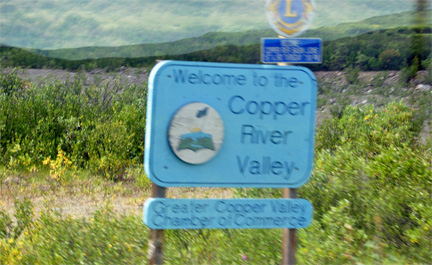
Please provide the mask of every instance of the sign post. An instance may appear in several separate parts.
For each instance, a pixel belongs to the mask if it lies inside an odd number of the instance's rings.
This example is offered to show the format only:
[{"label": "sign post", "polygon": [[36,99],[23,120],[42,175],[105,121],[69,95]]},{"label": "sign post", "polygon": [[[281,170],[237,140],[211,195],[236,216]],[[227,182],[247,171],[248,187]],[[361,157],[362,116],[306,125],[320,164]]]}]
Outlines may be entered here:
[{"label": "sign post", "polygon": [[[263,63],[278,63],[278,65],[287,65],[287,63],[321,63],[322,59],[322,41],[319,39],[291,39],[308,29],[312,22],[314,16],[315,6],[314,0],[268,0],[266,7],[268,21],[273,29],[280,34],[281,39],[263,39],[261,47],[261,59]],[[296,250],[296,229],[283,229],[282,264],[287,265],[296,265],[296,260],[295,256]],[[297,190],[292,188],[283,188],[283,198],[297,198]]]},{"label": "sign post", "polygon": [[[296,244],[297,246],[296,229],[294,228],[286,228],[282,230],[282,265],[289,265],[296,264]],[[284,188],[283,191],[283,198],[297,199],[297,189],[292,189]]]},{"label": "sign post", "polygon": [[[163,248],[164,234],[164,230],[160,229],[151,229],[151,235],[148,252],[149,260],[149,264],[152,265],[159,265],[163,264]],[[166,194],[166,188],[160,187],[153,183],[152,184],[152,198],[164,198]]]}]

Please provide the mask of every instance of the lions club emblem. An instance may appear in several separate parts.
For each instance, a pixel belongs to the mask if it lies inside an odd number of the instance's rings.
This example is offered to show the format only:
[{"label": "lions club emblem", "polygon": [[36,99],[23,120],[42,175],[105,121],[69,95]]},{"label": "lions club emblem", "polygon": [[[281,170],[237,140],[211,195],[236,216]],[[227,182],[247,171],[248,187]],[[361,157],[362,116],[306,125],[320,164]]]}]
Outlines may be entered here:
[{"label": "lions club emblem", "polygon": [[300,34],[304,31],[308,29],[312,22],[314,14],[315,7],[314,0],[268,0],[266,6],[267,18],[272,28],[279,34],[286,37],[292,37],[296,36]]}]

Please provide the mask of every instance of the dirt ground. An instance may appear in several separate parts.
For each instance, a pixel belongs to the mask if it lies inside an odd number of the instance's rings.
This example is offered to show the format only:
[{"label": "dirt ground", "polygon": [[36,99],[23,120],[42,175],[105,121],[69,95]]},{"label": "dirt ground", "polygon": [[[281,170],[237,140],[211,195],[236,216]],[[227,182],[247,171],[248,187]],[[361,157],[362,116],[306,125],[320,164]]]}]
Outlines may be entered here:
[{"label": "dirt ground", "polygon": [[[88,72],[86,71],[69,71],[57,69],[21,69],[17,71],[18,76],[37,84],[40,83],[48,83],[57,80],[64,82],[65,81],[72,81],[76,78],[80,78],[84,80],[85,85],[97,84],[95,85],[103,84],[106,82],[113,83],[113,80],[117,78],[125,83],[141,85],[148,81],[148,73],[146,68],[128,68],[122,67],[116,72],[107,72],[100,69],[96,69]],[[6,68],[1,71],[6,74],[14,71],[14,69]]]},{"label": "dirt ground", "polygon": [[[121,67],[117,72],[107,72],[100,69],[96,69],[88,72],[86,71],[71,71],[55,69],[23,69],[17,70],[17,74],[21,77],[34,83],[48,83],[55,80],[66,81],[71,81],[77,78],[83,79],[85,85],[100,84],[104,84],[105,82],[112,83],[114,79],[118,79],[122,82],[129,84],[143,85],[147,82],[149,74],[148,70],[145,68],[131,68]],[[319,83],[333,83],[336,88],[347,84],[346,73],[342,71],[319,71],[314,73]],[[384,78],[377,76],[384,72],[370,71],[368,72],[359,72],[359,78],[360,83],[373,90],[372,83],[377,78]],[[420,71],[414,82],[416,89],[427,90],[431,91],[431,84],[426,84],[420,80],[424,79],[423,77],[428,74],[426,71]],[[387,71],[384,84],[388,86],[392,86],[397,84],[399,79],[399,71]],[[9,73],[15,70],[14,69],[8,68],[1,69],[2,73]]]},{"label": "dirt ground", "polygon": [[[107,81],[111,81],[115,78],[119,78],[122,80],[131,84],[136,84],[140,85],[147,81],[149,73],[148,73],[146,68],[123,68],[116,72],[107,72],[100,69],[96,69],[88,72],[86,71],[78,71],[80,72],[55,69],[21,69],[16,72],[21,77],[35,83],[44,82],[49,82],[55,80],[65,81],[68,80],[74,80],[74,78],[81,76],[85,78],[87,84],[92,84]],[[331,80],[339,85],[346,84],[345,73],[341,71],[328,71],[326,72],[315,72],[317,79],[327,82]],[[361,81],[370,81],[380,72],[361,72],[359,78]],[[389,77],[395,77],[391,81],[397,82],[398,72],[396,71],[389,71]],[[1,71],[4,73],[9,73],[14,70],[10,68],[6,68]]]}]

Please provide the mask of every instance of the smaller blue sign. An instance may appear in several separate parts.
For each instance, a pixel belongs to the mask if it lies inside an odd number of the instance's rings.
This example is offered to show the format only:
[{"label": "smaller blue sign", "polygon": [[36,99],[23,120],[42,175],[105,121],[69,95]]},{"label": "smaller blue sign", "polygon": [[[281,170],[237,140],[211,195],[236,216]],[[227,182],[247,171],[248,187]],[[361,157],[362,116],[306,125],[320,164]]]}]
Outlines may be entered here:
[{"label": "smaller blue sign", "polygon": [[322,40],[318,38],[289,38],[285,39],[279,38],[263,38],[261,46],[261,61],[264,63],[322,63]]},{"label": "smaller blue sign", "polygon": [[304,199],[173,199],[153,198],[146,201],[144,205],[144,223],[152,229],[213,229],[272,228],[289,228],[291,229],[304,228],[310,225],[312,218],[312,206],[310,202]]}]

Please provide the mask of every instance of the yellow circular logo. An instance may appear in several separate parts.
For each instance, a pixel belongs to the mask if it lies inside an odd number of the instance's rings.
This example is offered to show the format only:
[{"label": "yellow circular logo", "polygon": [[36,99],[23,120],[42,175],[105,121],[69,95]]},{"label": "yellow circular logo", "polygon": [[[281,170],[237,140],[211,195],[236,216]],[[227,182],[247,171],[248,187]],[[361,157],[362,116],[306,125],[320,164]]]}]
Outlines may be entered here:
[{"label": "yellow circular logo", "polygon": [[315,6],[314,0],[268,0],[266,6],[267,18],[272,28],[279,34],[286,37],[293,37],[299,35],[303,32],[308,29],[312,22],[314,16]]}]

